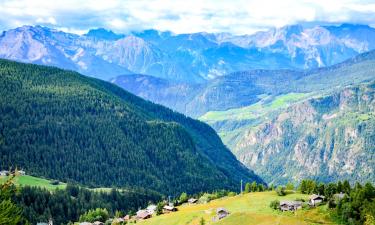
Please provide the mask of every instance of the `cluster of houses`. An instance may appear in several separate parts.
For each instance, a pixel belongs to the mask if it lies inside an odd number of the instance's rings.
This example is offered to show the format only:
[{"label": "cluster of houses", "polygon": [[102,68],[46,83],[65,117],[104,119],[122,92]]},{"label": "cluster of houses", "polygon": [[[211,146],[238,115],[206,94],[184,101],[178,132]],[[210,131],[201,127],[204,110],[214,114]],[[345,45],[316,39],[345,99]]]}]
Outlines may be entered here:
[{"label": "cluster of houses", "polygon": [[[141,220],[145,220],[150,218],[155,215],[157,210],[157,206],[153,204],[151,204],[145,209],[141,209],[136,212],[136,215],[132,216],[128,215],[125,216],[120,218],[116,218],[112,219],[112,224],[115,223],[120,224],[125,222]],[[173,204],[169,203],[163,207],[163,213],[169,213],[177,211],[177,209]],[[93,222],[95,223],[83,222],[79,223],[79,225],[103,225],[105,224],[99,221]]]},{"label": "cluster of houses", "polygon": [[[295,211],[302,208],[303,202],[301,201],[291,201],[285,200],[287,201],[281,201],[280,204],[279,209],[282,211]],[[313,207],[315,207],[323,203],[325,199],[325,196],[322,195],[312,194],[309,199],[308,206]],[[344,198],[346,194],[342,193],[338,193],[333,196],[334,200],[337,202]]]},{"label": "cluster of houses", "polygon": [[[295,211],[302,208],[303,202],[301,201],[291,201],[287,200],[285,201],[281,201],[279,207],[281,211]],[[310,207],[314,207],[317,206],[323,202],[326,196],[313,194],[313,195],[310,196],[308,204]]]},{"label": "cluster of houses", "polygon": [[1,170],[0,172],[0,176],[8,176],[14,173],[17,175],[24,175],[27,173],[23,170],[17,170],[14,172],[13,172],[6,170]]}]

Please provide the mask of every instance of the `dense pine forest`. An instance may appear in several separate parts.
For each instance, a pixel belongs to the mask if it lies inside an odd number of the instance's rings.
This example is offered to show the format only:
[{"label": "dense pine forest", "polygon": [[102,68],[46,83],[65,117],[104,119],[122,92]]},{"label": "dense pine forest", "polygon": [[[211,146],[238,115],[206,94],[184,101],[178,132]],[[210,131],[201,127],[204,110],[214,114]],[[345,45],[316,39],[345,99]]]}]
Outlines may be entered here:
[{"label": "dense pine forest", "polygon": [[104,186],[125,187],[141,187],[158,191],[165,194],[172,194],[184,190],[189,193],[222,188],[235,188],[240,179],[262,182],[259,178],[237,161],[213,130],[206,124],[189,118],[158,105],[147,102],[109,83],[86,77],[74,72],[48,67],[0,60],[0,160],[2,169],[21,167],[30,174],[65,181],[71,181],[94,187]]}]

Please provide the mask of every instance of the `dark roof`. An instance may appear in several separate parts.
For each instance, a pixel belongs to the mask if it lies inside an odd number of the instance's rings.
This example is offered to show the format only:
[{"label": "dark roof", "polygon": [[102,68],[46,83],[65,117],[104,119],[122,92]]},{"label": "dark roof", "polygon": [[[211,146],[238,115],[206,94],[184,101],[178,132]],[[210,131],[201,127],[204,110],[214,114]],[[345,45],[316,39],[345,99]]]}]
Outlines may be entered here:
[{"label": "dark roof", "polygon": [[320,199],[318,198],[323,199],[326,197],[322,195],[318,195],[314,194],[310,196],[310,200]]},{"label": "dark roof", "polygon": [[228,213],[230,212],[225,209],[226,208],[221,207],[219,208],[217,208],[216,212],[219,213],[226,212],[224,213]]}]

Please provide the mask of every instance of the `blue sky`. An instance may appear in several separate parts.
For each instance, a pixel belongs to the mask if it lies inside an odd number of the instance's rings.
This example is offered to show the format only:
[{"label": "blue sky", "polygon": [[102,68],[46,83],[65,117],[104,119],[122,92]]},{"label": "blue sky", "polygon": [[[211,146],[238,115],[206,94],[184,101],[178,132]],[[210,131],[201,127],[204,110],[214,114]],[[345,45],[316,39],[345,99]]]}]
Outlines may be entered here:
[{"label": "blue sky", "polygon": [[123,33],[136,30],[150,29],[169,30],[175,33],[210,32],[229,32],[237,34],[249,34],[272,27],[279,27],[290,24],[301,23],[312,23],[316,21],[328,23],[355,23],[366,24],[375,27],[375,0],[249,0],[159,0],[155,1],[135,0],[52,0],[0,0],[0,29],[5,30],[24,25],[44,25],[75,33],[84,33],[91,28],[102,27]]}]

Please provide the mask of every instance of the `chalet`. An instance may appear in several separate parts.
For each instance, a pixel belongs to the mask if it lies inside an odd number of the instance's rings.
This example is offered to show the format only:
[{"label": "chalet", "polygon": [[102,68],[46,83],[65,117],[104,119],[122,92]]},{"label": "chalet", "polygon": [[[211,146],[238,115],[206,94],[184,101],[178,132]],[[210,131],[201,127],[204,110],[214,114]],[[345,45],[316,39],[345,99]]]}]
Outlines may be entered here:
[{"label": "chalet", "polygon": [[100,221],[96,221],[92,224],[95,225],[104,225],[104,223]]},{"label": "chalet", "polygon": [[152,204],[153,205],[149,205],[146,209],[150,214],[154,214],[156,212],[157,206]]},{"label": "chalet", "polygon": [[334,201],[336,204],[346,196],[346,194],[341,192],[340,193],[334,194],[333,197]]},{"label": "chalet", "polygon": [[87,222],[83,222],[79,223],[79,225],[93,225],[93,223]]},{"label": "chalet", "polygon": [[191,204],[195,204],[199,201],[197,200],[199,199],[192,198],[188,199],[188,203]]},{"label": "chalet", "polygon": [[281,201],[280,204],[280,210],[283,211],[296,211],[297,209],[301,209],[302,207],[302,202],[300,201]]},{"label": "chalet", "polygon": [[130,215],[126,215],[124,218],[125,221],[129,221],[130,219]]},{"label": "chalet", "polygon": [[216,212],[216,216],[218,220],[220,220],[224,218],[229,215],[229,210],[228,212],[225,208],[221,207],[217,209]]},{"label": "chalet", "polygon": [[136,219],[141,219],[143,220],[151,218],[152,215],[146,210],[140,210],[138,211],[137,211],[136,215]]},{"label": "chalet", "polygon": [[[114,218],[113,221],[113,223],[117,223],[120,224],[126,221],[122,218]],[[96,225],[95,222],[94,225]]]},{"label": "chalet", "polygon": [[320,195],[319,195],[314,194],[310,196],[309,205],[312,206],[316,206],[323,202],[325,198],[324,196]]},{"label": "chalet", "polygon": [[172,205],[165,205],[163,208],[163,213],[168,213],[177,211],[177,208]]},{"label": "chalet", "polygon": [[0,170],[0,176],[9,176],[10,172],[6,170],[2,170],[1,172]]}]

